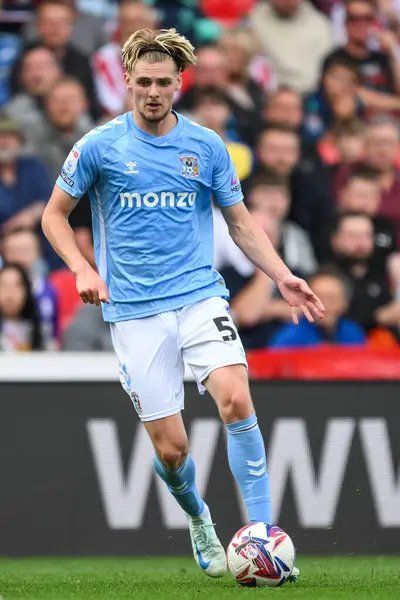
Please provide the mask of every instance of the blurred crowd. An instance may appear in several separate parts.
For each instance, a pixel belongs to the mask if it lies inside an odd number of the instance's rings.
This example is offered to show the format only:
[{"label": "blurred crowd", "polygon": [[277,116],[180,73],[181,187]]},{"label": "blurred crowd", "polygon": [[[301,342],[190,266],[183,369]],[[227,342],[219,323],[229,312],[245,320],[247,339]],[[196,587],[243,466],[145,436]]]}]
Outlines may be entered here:
[{"label": "blurred crowd", "polygon": [[[247,207],[293,272],[306,279],[327,308],[324,321],[313,325],[302,319],[298,327],[291,324],[291,312],[273,282],[253,266],[232,241],[218,207],[214,206],[215,264],[231,292],[231,311],[246,349],[306,347],[328,344],[345,344],[396,347],[400,339],[400,0],[387,0],[111,0],[2,0],[0,14],[0,350],[111,350],[111,340],[99,308],[79,303],[73,278],[46,241],[40,229],[41,215],[62,165],[73,144],[89,130],[133,108],[124,85],[120,54],[123,43],[135,31],[142,28],[175,27],[195,44],[199,63],[184,74],[182,90],[175,100],[175,109],[219,134],[225,142],[241,181]],[[70,219],[81,252],[94,264],[89,200],[85,197],[79,202]]]}]

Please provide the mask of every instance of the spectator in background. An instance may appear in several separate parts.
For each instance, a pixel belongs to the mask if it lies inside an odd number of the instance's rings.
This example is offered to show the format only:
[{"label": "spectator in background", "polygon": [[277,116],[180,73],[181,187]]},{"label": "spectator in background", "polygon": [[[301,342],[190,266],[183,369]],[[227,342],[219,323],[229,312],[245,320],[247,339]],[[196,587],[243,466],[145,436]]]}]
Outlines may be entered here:
[{"label": "spectator in background", "polygon": [[[92,70],[89,58],[74,48],[70,41],[73,29],[75,16],[73,8],[62,0],[42,0],[37,9],[35,23],[37,32],[38,42],[53,51],[65,74],[76,78],[82,83],[89,101],[91,115],[95,121],[101,115],[95,89]],[[14,67],[14,82],[18,82],[20,66],[19,60]],[[25,50],[29,50],[29,45]]]},{"label": "spectator in background", "polygon": [[[254,175],[265,172],[273,172],[288,179],[292,201],[290,213],[290,219],[307,231],[315,248],[319,244],[321,230],[326,226],[330,219],[334,204],[329,173],[312,157],[305,155],[303,160],[300,155],[300,137],[297,131],[285,125],[279,124],[272,124],[260,133],[256,149],[258,161],[258,166]],[[245,194],[252,181],[251,177],[248,185],[244,185]]]},{"label": "spectator in background", "polygon": [[156,12],[150,7],[138,0],[121,0],[119,8],[117,26],[115,38],[96,52],[93,57],[93,62],[97,94],[103,113],[109,117],[114,117],[124,112],[124,103],[127,96],[126,86],[124,80],[124,72],[121,60],[121,49],[131,34],[142,28],[156,29],[158,24]]},{"label": "spectator in background", "polygon": [[[378,171],[381,191],[381,200],[379,208],[379,215],[387,217],[391,220],[396,230],[397,244],[400,248],[400,176],[398,164],[400,134],[397,120],[388,115],[379,115],[372,118],[366,127],[364,163]],[[335,187],[336,191],[341,187],[349,172],[349,165],[343,165],[338,170],[335,179]]]},{"label": "spectator in background", "polygon": [[39,315],[27,274],[21,266],[16,264],[5,264],[0,271],[0,351],[20,351],[43,350],[45,346],[43,341]]},{"label": "spectator in background", "polygon": [[54,84],[45,99],[45,120],[30,128],[28,141],[29,146],[45,163],[54,182],[59,175],[61,167],[75,142],[82,138],[94,125],[88,113],[88,102],[83,88],[79,81],[69,77],[65,77]]},{"label": "spectator in background", "polygon": [[47,265],[42,255],[39,236],[33,231],[28,229],[21,229],[10,233],[3,238],[0,248],[0,253],[6,263],[14,263],[23,267],[29,278],[35,300],[39,313],[42,329],[43,339],[47,348],[56,348],[59,330],[56,292],[50,284],[47,278]]},{"label": "spectator in background", "polygon": [[307,97],[305,101],[305,115],[304,132],[306,139],[317,140],[324,136],[333,126],[347,121],[355,117],[362,119],[364,115],[364,106],[357,93],[358,73],[353,63],[346,58],[339,56],[333,58],[325,65],[319,89]]},{"label": "spectator in background", "polygon": [[199,90],[209,87],[215,87],[225,91],[228,85],[228,67],[226,54],[216,44],[198,48],[196,53],[197,57],[197,62],[195,66],[193,83],[189,89],[183,94],[179,98],[176,104],[176,110],[191,117],[193,112],[195,100]]},{"label": "spectator in background", "polygon": [[276,72],[278,86],[285,85],[290,86],[302,93],[311,93],[316,87],[319,75],[321,61],[332,47],[332,38],[328,19],[314,8],[312,4],[305,0],[273,0],[269,2],[261,0],[254,9],[251,16],[251,23],[257,35],[264,54],[270,58]]},{"label": "spectator in background", "polygon": [[299,170],[304,169],[309,173],[323,170],[323,164],[313,141],[307,138],[304,129],[304,119],[303,100],[301,94],[288,86],[282,86],[266,98],[266,105],[263,112],[263,117],[267,128],[273,125],[284,125],[291,128],[299,134],[300,138],[300,159],[298,164]]},{"label": "spectator in background", "polygon": [[240,136],[246,143],[253,145],[256,139],[262,123],[262,112],[264,105],[264,91],[250,76],[250,64],[256,50],[251,30],[247,28],[239,28],[225,31],[218,44],[226,56],[228,68],[228,80],[225,91],[230,99],[232,109],[236,119],[237,127]]},{"label": "spectator in background", "polygon": [[379,171],[362,163],[353,167],[338,194],[338,210],[344,212],[362,212],[371,217],[374,228],[374,251],[370,260],[370,269],[372,273],[387,273],[390,286],[398,296],[400,291],[400,254],[397,250],[396,232],[394,224],[388,217],[380,215],[381,195],[379,181]]},{"label": "spectator in background", "polygon": [[292,323],[282,326],[273,336],[268,346],[272,348],[295,348],[320,346],[325,344],[346,345],[366,345],[367,337],[363,329],[355,322],[345,317],[350,302],[350,290],[347,282],[339,271],[325,269],[314,275],[310,280],[313,289],[325,306],[324,319],[318,322],[311,323],[306,319],[302,318],[297,326]]},{"label": "spectator in background", "polygon": [[65,351],[77,352],[100,351],[106,351],[111,352],[113,348],[109,325],[103,320],[101,308],[94,305],[86,304],[80,309],[66,330],[63,336],[61,349]]},{"label": "spectator in background", "polygon": [[270,172],[271,171],[283,177],[289,178],[291,175],[300,158],[300,143],[299,136],[296,130],[281,123],[275,123],[270,125],[261,131],[259,135],[256,150],[258,161],[258,171],[261,172],[265,171]]},{"label": "spectator in background", "polygon": [[[246,347],[262,347],[273,331],[290,316],[276,287],[263,273],[258,271],[230,238],[227,226],[220,211],[217,208],[214,212],[214,266],[222,275],[231,293],[231,306],[242,335],[244,334]],[[286,219],[290,204],[290,198],[285,179],[274,174],[264,175],[255,179],[246,199],[252,216],[266,233],[292,272],[301,277],[306,277],[315,272],[317,265],[310,241],[306,233],[297,225]]]},{"label": "spectator in background", "polygon": [[371,268],[371,261],[374,251],[374,228],[372,220],[369,216],[362,213],[343,213],[338,216],[330,239],[333,259],[333,264],[347,276],[352,285],[352,297],[347,315],[362,326],[367,334],[379,327],[389,328],[394,334],[398,335],[397,328],[400,321],[400,303],[394,300],[390,289],[386,272],[377,272]]},{"label": "spectator in background", "polygon": [[5,109],[10,116],[18,121],[25,135],[29,136],[30,129],[43,126],[44,122],[44,99],[50,90],[54,85],[62,76],[62,70],[53,52],[44,46],[38,45],[25,52],[22,59],[20,67],[20,85],[21,91],[15,95]]},{"label": "spectator in background", "polygon": [[275,223],[276,244],[283,259],[292,271],[302,278],[306,278],[316,271],[317,263],[309,236],[301,227],[288,218],[291,201],[289,188],[285,177],[269,174],[255,179],[246,199],[250,208],[264,214]]},{"label": "spectator in background", "polygon": [[38,228],[44,208],[50,196],[52,188],[52,183],[45,165],[35,157],[21,157],[22,141],[20,127],[16,122],[4,115],[0,115],[0,231],[7,233],[20,228],[28,228],[33,229]]},{"label": "spectator in background", "polygon": [[349,0],[346,7],[346,15],[347,41],[346,45],[335,50],[326,57],[323,68],[325,72],[331,62],[341,57],[353,63],[357,69],[360,79],[359,95],[366,107],[372,111],[389,110],[400,110],[400,70],[396,55],[397,40],[392,32],[376,30],[374,34],[379,36],[384,52],[370,49],[369,42],[372,27],[375,21],[375,11],[373,3],[369,0]]},{"label": "spectator in background", "polygon": [[209,87],[198,91],[195,101],[193,117],[195,121],[204,126],[215,131],[223,140],[227,148],[236,169],[236,173],[240,180],[247,178],[251,174],[253,163],[253,157],[252,152],[249,146],[241,142],[234,127],[232,127],[233,116],[228,99],[225,93],[217,88]]},{"label": "spectator in background", "polygon": [[333,165],[333,172],[336,173],[337,169],[342,165],[351,165],[363,159],[365,151],[365,123],[357,118],[353,118],[339,123],[326,133],[323,138],[318,141],[317,146],[318,152],[324,164],[329,165]]},{"label": "spectator in background", "polygon": [[[159,15],[160,19],[160,26],[163,28],[175,28],[195,45],[199,47],[216,41],[222,31],[222,27],[218,21],[207,16],[203,9],[204,0],[146,0],[148,4],[152,5]],[[229,9],[231,9],[231,3],[228,3]]]},{"label": "spectator in background", "polygon": [[[283,300],[275,283],[260,270],[249,264],[248,260],[233,243],[228,242],[229,235],[226,231],[225,237],[219,240],[219,247],[225,238],[226,244],[220,256],[218,252],[218,245],[215,249],[215,264],[225,281],[231,293],[230,308],[232,317],[239,329],[242,341],[245,349],[264,348],[270,337],[283,322],[291,321],[291,311]],[[255,209],[251,209],[252,216],[267,233],[273,246],[278,250],[279,232],[279,225],[277,219],[271,218],[263,212]],[[224,235],[222,224],[219,228],[217,217],[215,225],[219,234]]]},{"label": "spectator in background", "polygon": [[[272,173],[268,174],[264,173],[255,178],[246,197],[246,202],[250,210],[254,212],[260,220],[261,226],[266,229],[272,228],[275,239],[275,244],[284,261],[297,276],[306,278],[317,270],[317,264],[311,242],[306,232],[287,218],[290,207],[290,193],[285,178]],[[239,269],[253,275],[255,269],[230,238],[227,227],[220,212],[217,208],[214,212],[215,243],[214,265],[217,270],[228,266],[236,269],[236,262],[240,265]],[[237,289],[242,286],[233,282],[232,288]]]},{"label": "spectator in background", "polygon": [[338,152],[338,163],[347,164],[351,165],[362,159],[364,157],[365,149],[365,125],[360,119],[350,119],[349,121],[338,125],[333,131],[332,134],[333,139]]},{"label": "spectator in background", "polygon": [[398,165],[399,142],[400,138],[399,125],[397,121],[389,116],[379,116],[371,120],[367,128],[366,136],[365,157],[365,162],[379,171],[379,178],[381,190],[381,201],[379,209],[379,214],[390,218],[395,226],[397,239],[397,244],[400,248],[400,175]]},{"label": "spectator in background", "polygon": [[111,20],[115,17],[119,0],[77,0],[78,7],[82,13],[88,14],[92,14],[104,18]]},{"label": "spectator in background", "polygon": [[[374,0],[375,13],[375,17],[374,29],[385,29],[394,32],[398,39],[400,30],[400,7],[397,0]],[[345,3],[339,0],[318,0],[316,3],[317,7],[324,11],[324,5],[330,5],[331,9],[327,12],[330,16],[335,40],[339,45],[343,45],[347,42],[346,19],[346,10]],[[369,42],[371,49],[379,49],[380,45],[378,38],[371,35]]]},{"label": "spectator in background", "polygon": [[349,212],[364,213],[370,217],[373,223],[374,235],[374,251],[371,257],[370,266],[371,270],[379,274],[385,272],[388,267],[388,259],[397,249],[395,228],[391,220],[384,216],[379,215],[381,200],[379,181],[379,172],[375,169],[366,165],[360,164],[353,167],[338,194],[338,207],[340,212]]},{"label": "spectator in background", "polygon": [[[87,13],[80,10],[80,2],[73,0],[64,0],[64,4],[70,6],[74,13],[74,20],[73,27],[70,38],[71,43],[75,49],[89,57],[103,45],[107,40],[107,36],[105,24],[105,19],[97,15]],[[28,44],[37,38],[37,33],[34,21],[30,21],[23,31],[23,37]]]},{"label": "spectator in background", "polygon": [[74,10],[75,16],[74,25],[70,40],[72,45],[79,51],[89,57],[107,42],[108,36],[105,18],[82,10],[80,10],[80,0],[67,0],[67,4]]},{"label": "spectator in background", "polygon": [[295,90],[287,86],[280,86],[277,90],[266,97],[266,104],[263,112],[263,116],[267,126],[273,124],[284,124],[300,132],[302,131],[303,115],[303,108],[301,95]]}]

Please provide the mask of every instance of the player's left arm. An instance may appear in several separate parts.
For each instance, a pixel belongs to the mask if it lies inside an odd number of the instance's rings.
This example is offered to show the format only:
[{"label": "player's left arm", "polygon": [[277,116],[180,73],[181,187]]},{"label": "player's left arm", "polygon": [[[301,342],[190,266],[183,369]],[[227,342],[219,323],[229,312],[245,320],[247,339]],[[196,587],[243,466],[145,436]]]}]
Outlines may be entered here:
[{"label": "player's left arm", "polygon": [[227,150],[221,138],[215,134],[214,139],[211,192],[219,205],[226,221],[232,238],[236,244],[254,265],[276,282],[283,297],[292,309],[293,322],[298,323],[297,310],[303,313],[310,322],[314,321],[314,315],[319,318],[323,317],[324,307],[322,303],[309,287],[305,281],[293,275],[275,250],[267,235],[252,218],[243,202],[243,196],[240,184],[234,166]]},{"label": "player's left arm", "polygon": [[277,253],[267,235],[259,225],[254,221],[243,202],[239,202],[230,206],[221,207],[222,213],[227,223],[231,237],[236,244],[251,261],[277,284],[284,298],[292,308],[294,322],[298,324],[297,308],[312,322],[315,316],[319,318],[323,317],[324,308],[318,297],[314,294],[305,281],[293,275],[290,270]]}]

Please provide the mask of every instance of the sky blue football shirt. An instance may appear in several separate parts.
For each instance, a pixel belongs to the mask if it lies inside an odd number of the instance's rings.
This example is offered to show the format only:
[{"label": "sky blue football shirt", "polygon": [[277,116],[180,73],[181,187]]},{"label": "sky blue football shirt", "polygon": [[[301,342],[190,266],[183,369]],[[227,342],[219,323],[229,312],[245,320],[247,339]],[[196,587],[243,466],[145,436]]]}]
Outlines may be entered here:
[{"label": "sky blue football shirt", "polygon": [[91,202],[96,263],[100,274],[108,286],[111,303],[102,305],[105,321],[114,322],[144,317],[176,309],[213,296],[229,297],[229,293],[219,273],[212,268],[213,256],[213,230],[211,193],[219,205],[228,206],[238,203],[243,199],[240,183],[225,145],[216,133],[197,124],[176,113],[178,124],[167,134],[160,137],[152,136],[136,126],[131,111],[91,131],[75,144],[63,166],[57,185],[75,198],[80,198],[88,191]]}]

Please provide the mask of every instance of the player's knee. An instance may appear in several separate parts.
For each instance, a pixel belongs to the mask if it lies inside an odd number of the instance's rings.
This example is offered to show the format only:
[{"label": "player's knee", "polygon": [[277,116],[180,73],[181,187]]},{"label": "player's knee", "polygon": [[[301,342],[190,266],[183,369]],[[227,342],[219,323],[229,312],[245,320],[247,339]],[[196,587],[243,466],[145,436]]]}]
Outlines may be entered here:
[{"label": "player's knee", "polygon": [[174,470],[180,467],[185,461],[187,457],[188,453],[188,448],[186,444],[178,444],[176,445],[167,445],[157,450],[157,454],[161,460],[169,469]]},{"label": "player's knee", "polygon": [[226,423],[230,423],[248,418],[254,411],[248,390],[238,385],[238,388],[229,391],[225,395],[222,401],[219,405],[219,409],[222,420]]}]

